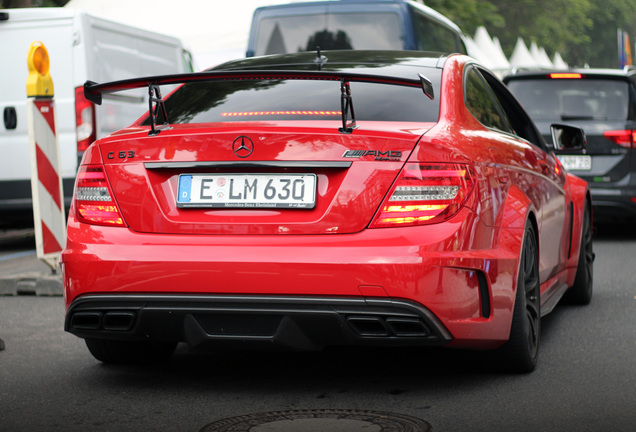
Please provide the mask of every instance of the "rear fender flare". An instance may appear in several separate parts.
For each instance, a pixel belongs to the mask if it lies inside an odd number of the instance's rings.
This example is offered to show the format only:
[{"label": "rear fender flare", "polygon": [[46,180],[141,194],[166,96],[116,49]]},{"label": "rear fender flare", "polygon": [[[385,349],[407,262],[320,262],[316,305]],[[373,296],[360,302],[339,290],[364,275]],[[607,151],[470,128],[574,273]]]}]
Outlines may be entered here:
[{"label": "rear fender flare", "polygon": [[[538,234],[538,227],[537,210],[531,200],[517,186],[511,186],[506,197],[503,208],[496,221],[496,227],[499,233],[498,238],[499,247],[516,257],[514,266],[511,268],[514,272],[506,286],[492,286],[495,303],[494,308],[504,313],[506,317],[502,317],[502,324],[509,332],[512,321],[516,292],[521,263],[520,257],[525,234],[525,227],[530,223]],[[539,249],[539,241],[536,245]]]},{"label": "rear fender flare", "polygon": [[[590,206],[590,211],[592,211],[592,201],[591,196],[587,182],[573,175],[568,174],[568,181],[570,188],[571,199],[573,207],[572,230],[572,234],[570,247],[571,253],[569,257],[567,267],[576,269],[578,262],[582,239],[583,237],[582,228],[584,213],[586,210],[586,206]],[[568,276],[568,285],[571,286],[574,281],[575,271]],[[592,215],[592,223],[593,221],[593,213]]]}]

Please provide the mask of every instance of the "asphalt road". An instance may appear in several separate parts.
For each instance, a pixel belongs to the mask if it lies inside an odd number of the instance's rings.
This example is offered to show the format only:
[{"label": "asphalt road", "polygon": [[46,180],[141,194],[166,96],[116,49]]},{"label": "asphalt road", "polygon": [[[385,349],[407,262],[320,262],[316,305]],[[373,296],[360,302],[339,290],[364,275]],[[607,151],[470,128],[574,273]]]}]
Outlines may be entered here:
[{"label": "asphalt road", "polygon": [[586,307],[560,306],[543,321],[539,367],[530,375],[503,374],[493,367],[487,354],[444,350],[359,351],[333,350],[321,353],[190,353],[181,345],[170,363],[152,366],[104,366],[91,357],[82,340],[63,332],[64,299],[53,296],[0,296],[0,337],[7,345],[0,353],[0,431],[199,431],[210,423],[236,416],[283,410],[324,409],[372,410],[416,417],[428,423],[433,431],[560,431],[636,431],[636,286],[633,275],[636,252],[636,227],[602,227],[596,236],[595,292],[592,304]]}]

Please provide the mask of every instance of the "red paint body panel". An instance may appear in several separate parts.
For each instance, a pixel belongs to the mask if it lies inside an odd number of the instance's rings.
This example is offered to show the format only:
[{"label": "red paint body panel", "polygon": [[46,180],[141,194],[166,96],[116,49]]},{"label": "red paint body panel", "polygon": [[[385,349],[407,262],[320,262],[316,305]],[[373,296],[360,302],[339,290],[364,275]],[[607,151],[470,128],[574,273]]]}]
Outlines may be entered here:
[{"label": "red paint body panel", "polygon": [[[148,232],[194,234],[308,234],[359,232],[367,226],[426,126],[421,124],[385,124],[383,130],[378,130],[378,125],[360,122],[360,132],[353,135],[341,135],[331,122],[317,122],[315,127],[300,127],[287,124],[231,124],[205,128],[192,135],[189,128],[161,132],[164,148],[158,155],[152,144],[156,139],[145,134],[121,135],[103,141],[99,147],[113,191],[128,225],[136,232]],[[146,169],[143,163],[195,162],[200,161],[225,162],[238,160],[232,151],[232,143],[237,136],[247,136],[256,144],[249,161],[292,161],[317,162],[341,160],[345,151],[371,148],[380,153],[392,152],[401,156],[387,162],[376,163],[373,155],[357,158],[350,169],[322,168],[311,170],[318,178],[316,208],[295,210],[256,209],[180,209],[175,206],[179,173],[201,173],[202,168],[184,169]],[[306,172],[304,168],[261,169],[257,172]],[[220,168],[206,172],[254,172],[245,168]],[[347,213],[356,214],[355,218],[342,217],[345,204]],[[134,154],[134,158],[119,158],[120,153],[124,155]]]},{"label": "red paint body panel", "polygon": [[[482,226],[472,211],[464,210],[453,222],[439,226],[368,230],[356,234],[313,236],[257,236],[155,235],[139,234],[123,229],[79,224],[71,216],[68,227],[69,239],[64,255],[64,274],[67,307],[81,295],[112,293],[246,294],[296,296],[360,296],[360,286],[380,286],[389,297],[411,299],[425,305],[446,324],[457,345],[498,344],[507,339],[513,302],[510,286],[517,266],[518,233]],[[490,320],[481,317],[475,270],[484,272],[491,285],[494,317]],[[505,239],[496,250],[484,248],[493,237]],[[485,233],[473,239],[467,233],[476,230]]]},{"label": "red paint body panel", "polygon": [[[338,133],[339,121],[260,121],[175,126],[152,137],[141,123],[96,142],[87,150],[82,164],[103,168],[126,228],[85,224],[76,216],[74,204],[69,215],[67,244],[62,256],[66,305],[69,310],[87,298],[112,295],[198,295],[279,298],[357,299],[372,305],[374,299],[405,301],[422,309],[448,338],[443,342],[456,347],[494,348],[509,340],[525,226],[532,224],[537,232],[542,300],[547,302],[573,284],[579,253],[584,205],[589,196],[586,183],[565,173],[554,155],[517,136],[486,128],[467,110],[464,99],[464,69],[474,61],[465,56],[450,56],[443,64],[438,123],[359,122],[351,134]],[[184,209],[176,206],[178,176],[183,173],[256,172],[247,164],[230,166],[214,163],[241,162],[232,151],[232,142],[241,135],[252,139],[255,148],[248,162],[266,161],[280,163],[274,167],[258,167],[259,173],[311,172],[317,175],[317,201],[314,209]],[[423,225],[369,228],[401,177],[400,173],[405,165],[466,166],[474,178],[459,211],[442,221]],[[286,167],[285,162],[351,163],[347,166],[303,168]],[[348,150],[395,152],[392,157],[378,158],[372,154],[354,158],[343,157]],[[169,163],[207,163],[206,167],[186,168]]]}]

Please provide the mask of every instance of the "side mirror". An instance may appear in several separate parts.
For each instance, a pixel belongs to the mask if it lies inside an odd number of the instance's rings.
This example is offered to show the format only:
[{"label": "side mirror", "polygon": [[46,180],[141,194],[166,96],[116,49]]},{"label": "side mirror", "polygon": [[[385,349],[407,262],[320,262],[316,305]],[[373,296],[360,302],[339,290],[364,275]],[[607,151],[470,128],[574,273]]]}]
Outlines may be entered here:
[{"label": "side mirror", "polygon": [[586,135],[583,129],[578,127],[564,124],[551,124],[551,134],[555,151],[566,152],[576,152],[585,153],[585,150],[587,143]]}]

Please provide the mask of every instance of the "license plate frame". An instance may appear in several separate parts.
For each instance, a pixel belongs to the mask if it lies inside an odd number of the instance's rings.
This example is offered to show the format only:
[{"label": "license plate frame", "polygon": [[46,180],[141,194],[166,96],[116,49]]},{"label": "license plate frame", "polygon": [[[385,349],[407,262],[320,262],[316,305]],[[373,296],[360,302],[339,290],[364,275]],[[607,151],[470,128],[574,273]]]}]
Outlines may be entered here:
[{"label": "license plate frame", "polygon": [[568,171],[590,171],[592,168],[592,159],[590,155],[559,155],[557,156],[564,168]]},{"label": "license plate frame", "polygon": [[262,208],[314,209],[316,202],[317,176],[312,173],[230,173],[208,174],[179,174],[176,204],[178,208],[233,208],[238,209]]}]

